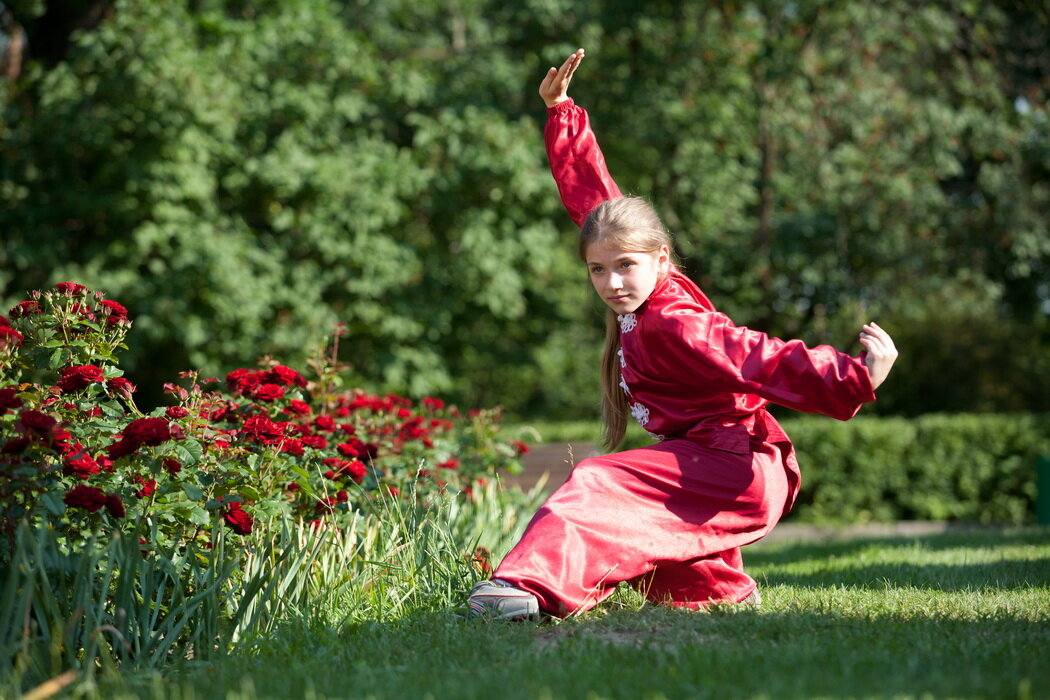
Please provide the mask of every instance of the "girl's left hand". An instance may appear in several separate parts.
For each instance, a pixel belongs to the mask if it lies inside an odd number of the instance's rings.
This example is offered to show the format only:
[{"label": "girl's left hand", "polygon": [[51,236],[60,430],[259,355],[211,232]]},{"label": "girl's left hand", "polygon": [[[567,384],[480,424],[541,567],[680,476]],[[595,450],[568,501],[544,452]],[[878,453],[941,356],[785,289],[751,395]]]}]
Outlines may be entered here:
[{"label": "girl's left hand", "polygon": [[890,335],[883,329],[873,322],[863,325],[860,335],[860,342],[868,352],[865,358],[865,362],[868,367],[874,389],[881,385],[888,375],[898,355],[897,350]]},{"label": "girl's left hand", "polygon": [[567,58],[559,69],[550,68],[540,85],[539,92],[547,107],[552,107],[568,99],[567,90],[573,74],[584,58],[584,49],[581,48]]}]

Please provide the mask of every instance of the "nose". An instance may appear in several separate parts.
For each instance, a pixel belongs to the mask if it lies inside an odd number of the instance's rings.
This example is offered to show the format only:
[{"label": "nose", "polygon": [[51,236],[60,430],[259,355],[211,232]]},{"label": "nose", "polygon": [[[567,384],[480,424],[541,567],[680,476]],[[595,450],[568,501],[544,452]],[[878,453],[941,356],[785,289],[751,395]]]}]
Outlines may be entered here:
[{"label": "nose", "polygon": [[616,290],[622,289],[623,285],[623,279],[621,275],[614,272],[609,275],[609,285],[611,289]]}]

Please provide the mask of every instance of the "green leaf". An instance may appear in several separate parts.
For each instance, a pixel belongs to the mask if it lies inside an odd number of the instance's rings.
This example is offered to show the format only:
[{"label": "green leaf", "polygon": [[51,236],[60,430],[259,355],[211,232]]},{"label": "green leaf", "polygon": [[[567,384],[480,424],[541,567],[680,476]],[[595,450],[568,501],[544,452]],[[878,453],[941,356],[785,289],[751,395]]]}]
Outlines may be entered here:
[{"label": "green leaf", "polygon": [[172,452],[181,463],[185,466],[193,466],[200,462],[203,455],[203,445],[197,440],[192,438],[189,438],[172,444]]},{"label": "green leaf", "polygon": [[40,500],[48,511],[54,515],[59,516],[65,512],[66,508],[64,501],[55,492],[49,492],[41,495]]},{"label": "green leaf", "polygon": [[184,493],[193,501],[199,501],[203,499],[204,495],[202,489],[188,482],[183,481],[181,485]]},{"label": "green leaf", "polygon": [[206,526],[210,524],[211,518],[209,514],[205,508],[197,506],[189,510],[189,518],[190,522],[196,525]]}]

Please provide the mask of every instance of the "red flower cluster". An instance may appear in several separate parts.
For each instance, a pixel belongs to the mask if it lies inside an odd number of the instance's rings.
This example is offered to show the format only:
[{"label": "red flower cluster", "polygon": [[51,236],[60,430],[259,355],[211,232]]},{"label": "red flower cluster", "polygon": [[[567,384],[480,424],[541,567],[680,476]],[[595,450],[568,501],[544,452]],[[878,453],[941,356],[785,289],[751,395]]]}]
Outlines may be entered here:
[{"label": "red flower cluster", "polygon": [[277,365],[269,370],[251,370],[243,368],[226,374],[226,384],[234,392],[260,401],[271,402],[278,400],[283,397],[287,386],[306,387],[307,381],[299,372],[282,365]]},{"label": "red flower cluster", "polygon": [[168,419],[156,417],[148,417],[134,420],[126,426],[122,432],[122,438],[117,442],[110,445],[106,449],[110,458],[115,459],[129,455],[137,451],[142,445],[156,446],[168,441],[174,437]]},{"label": "red flower cluster", "polygon": [[112,517],[117,518],[124,518],[126,514],[125,508],[119,496],[112,494],[106,494],[102,489],[85,485],[76,485],[62,498],[67,506],[73,508],[81,508],[93,513],[105,506]]},{"label": "red flower cluster", "polygon": [[67,394],[84,389],[92,383],[98,382],[102,382],[104,379],[103,373],[100,367],[93,365],[84,365],[82,366],[72,366],[64,368],[60,371],[60,380],[56,383],[62,393]]},{"label": "red flower cluster", "polygon": [[263,415],[253,415],[244,422],[242,432],[248,440],[267,445],[275,444],[283,438],[285,434],[285,423],[275,422]]},{"label": "red flower cluster", "polygon": [[69,297],[83,295],[88,293],[87,287],[81,284],[73,282],[63,282],[55,285],[55,290],[64,295]]},{"label": "red flower cluster", "polygon": [[40,313],[44,310],[40,306],[37,301],[32,300],[28,300],[17,304],[8,311],[9,315],[13,318],[22,318],[34,314]]},{"label": "red flower cluster", "polygon": [[128,321],[128,311],[126,307],[114,301],[106,300],[101,300],[100,303],[106,313],[106,321],[108,325],[116,325]]}]

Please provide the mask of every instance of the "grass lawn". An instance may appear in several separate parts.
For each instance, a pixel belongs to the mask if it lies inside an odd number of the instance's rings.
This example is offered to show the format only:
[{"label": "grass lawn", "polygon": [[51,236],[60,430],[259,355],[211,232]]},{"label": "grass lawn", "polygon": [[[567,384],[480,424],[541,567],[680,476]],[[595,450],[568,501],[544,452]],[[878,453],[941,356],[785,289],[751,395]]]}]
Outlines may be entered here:
[{"label": "grass lawn", "polygon": [[619,591],[612,601],[576,619],[535,624],[487,623],[460,619],[440,607],[393,620],[327,626],[317,616],[289,625],[259,645],[254,654],[233,656],[211,666],[158,676],[103,680],[97,692],[103,697],[212,698],[343,697],[410,698],[949,697],[1050,697],[1050,529],[1013,529],[941,534],[927,537],[760,543],[745,549],[745,563],[761,585],[765,601],[759,610],[728,605],[699,614],[644,605],[630,590]]}]

